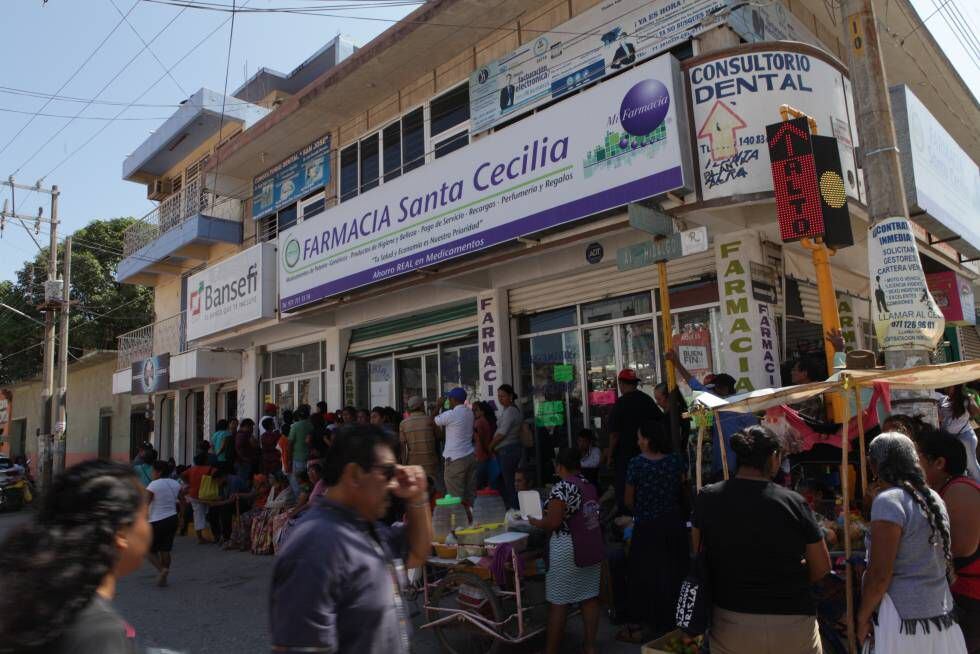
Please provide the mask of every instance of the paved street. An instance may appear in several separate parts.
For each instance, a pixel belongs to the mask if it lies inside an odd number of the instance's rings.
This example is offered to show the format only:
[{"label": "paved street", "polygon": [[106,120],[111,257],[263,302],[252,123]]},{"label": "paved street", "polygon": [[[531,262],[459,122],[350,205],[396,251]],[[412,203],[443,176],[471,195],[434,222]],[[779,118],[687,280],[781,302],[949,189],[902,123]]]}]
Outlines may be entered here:
[{"label": "paved street", "polygon": [[[273,558],[255,556],[246,553],[221,551],[216,546],[198,546],[191,538],[178,538],[175,543],[174,560],[169,587],[160,589],[154,585],[155,570],[147,564],[135,574],[121,581],[115,605],[136,630],[146,645],[166,648],[189,654],[262,654],[268,653],[267,618],[267,598]],[[611,654],[636,654],[640,647],[617,643],[613,638],[614,628],[605,621],[600,631],[599,651]],[[435,653],[441,650],[428,632],[416,632],[413,639],[415,652]],[[570,620],[565,652],[580,652],[580,621],[576,618]],[[28,512],[24,511],[16,514],[0,514],[0,539],[15,525],[29,516]],[[535,642],[532,647],[513,650],[513,654],[540,651],[543,642]]]}]

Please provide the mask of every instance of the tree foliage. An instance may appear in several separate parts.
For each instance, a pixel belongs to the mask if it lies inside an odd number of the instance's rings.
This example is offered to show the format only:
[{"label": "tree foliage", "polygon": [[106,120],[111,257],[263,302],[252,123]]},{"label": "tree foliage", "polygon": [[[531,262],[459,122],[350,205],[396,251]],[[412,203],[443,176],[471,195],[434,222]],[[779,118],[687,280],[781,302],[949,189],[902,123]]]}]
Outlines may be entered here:
[{"label": "tree foliage", "polygon": [[[69,331],[69,351],[78,358],[86,351],[96,349],[116,349],[116,336],[153,321],[153,289],[114,282],[116,267],[122,258],[123,232],[135,221],[132,217],[94,221],[73,234],[71,296],[72,302]],[[0,309],[0,384],[30,378],[40,373],[43,359],[43,348],[32,346],[43,341],[43,327],[7,309]],[[47,278],[48,247],[43,249],[34,259],[26,262],[16,274],[16,279],[0,281],[0,301],[42,321],[44,315],[36,308],[43,302],[44,282]],[[61,276],[64,250],[63,243],[59,248],[59,280]]]}]

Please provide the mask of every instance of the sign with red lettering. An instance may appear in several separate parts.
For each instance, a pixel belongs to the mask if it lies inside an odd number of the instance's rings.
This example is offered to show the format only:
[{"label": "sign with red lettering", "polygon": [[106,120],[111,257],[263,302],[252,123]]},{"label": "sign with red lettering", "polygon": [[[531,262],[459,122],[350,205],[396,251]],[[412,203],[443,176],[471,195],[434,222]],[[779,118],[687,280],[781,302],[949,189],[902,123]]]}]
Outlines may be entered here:
[{"label": "sign with red lettering", "polygon": [[781,239],[786,242],[824,235],[824,222],[808,120],[804,117],[770,125],[766,128]]}]

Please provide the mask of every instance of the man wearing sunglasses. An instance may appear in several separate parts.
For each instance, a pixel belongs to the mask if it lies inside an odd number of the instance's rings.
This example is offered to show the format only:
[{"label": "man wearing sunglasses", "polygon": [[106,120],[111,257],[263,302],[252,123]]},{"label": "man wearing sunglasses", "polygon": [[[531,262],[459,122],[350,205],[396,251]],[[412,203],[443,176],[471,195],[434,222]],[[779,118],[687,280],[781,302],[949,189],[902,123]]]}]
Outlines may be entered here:
[{"label": "man wearing sunglasses", "polygon": [[[429,554],[432,538],[425,471],[420,467],[396,465],[396,442],[384,431],[365,424],[338,429],[325,464],[324,480],[329,488],[293,526],[275,561],[270,599],[271,651],[280,654],[355,652],[359,654],[409,654],[409,617],[400,595],[406,568],[421,566]],[[379,521],[388,509],[391,493],[405,501],[405,521],[389,527]]]}]

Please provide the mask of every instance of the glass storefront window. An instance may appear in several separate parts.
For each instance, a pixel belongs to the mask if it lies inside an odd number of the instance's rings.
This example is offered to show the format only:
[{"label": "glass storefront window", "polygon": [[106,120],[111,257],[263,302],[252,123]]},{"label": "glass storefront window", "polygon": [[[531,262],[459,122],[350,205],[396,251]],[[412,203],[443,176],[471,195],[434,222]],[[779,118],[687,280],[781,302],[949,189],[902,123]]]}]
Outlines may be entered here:
[{"label": "glass storefront window", "polygon": [[651,297],[649,293],[640,293],[617,298],[607,299],[582,305],[582,319],[585,324],[605,321],[641,315],[651,314],[652,310]]},{"label": "glass storefront window", "polygon": [[440,369],[440,394],[446,394],[454,387],[461,386],[467,391],[468,396],[474,396],[478,388],[479,368],[478,349],[477,344],[443,348],[441,352]]},{"label": "glass storefront window", "polygon": [[522,402],[525,416],[533,419],[539,455],[538,459],[545,479],[550,479],[554,449],[571,445],[584,424],[582,401],[582,386],[579,371],[579,347],[577,330],[531,337],[520,341],[521,384],[525,397]]},{"label": "glass storefront window", "polygon": [[577,322],[576,306],[563,308],[529,315],[518,316],[518,332],[523,335],[555,330],[575,326]]},{"label": "glass storefront window", "polygon": [[621,333],[621,343],[623,367],[628,367],[633,369],[641,380],[640,390],[653,397],[654,386],[659,382],[657,361],[662,355],[656,346],[653,321],[648,319],[619,325]]},{"label": "glass storefront window", "polygon": [[280,377],[321,370],[320,357],[321,348],[320,343],[311,343],[311,344],[274,352],[268,354],[271,360],[271,377]]}]

